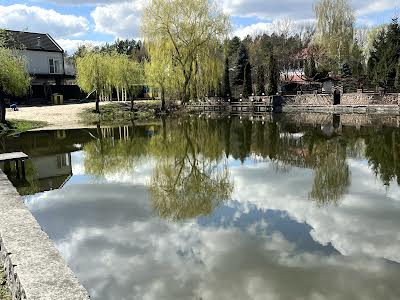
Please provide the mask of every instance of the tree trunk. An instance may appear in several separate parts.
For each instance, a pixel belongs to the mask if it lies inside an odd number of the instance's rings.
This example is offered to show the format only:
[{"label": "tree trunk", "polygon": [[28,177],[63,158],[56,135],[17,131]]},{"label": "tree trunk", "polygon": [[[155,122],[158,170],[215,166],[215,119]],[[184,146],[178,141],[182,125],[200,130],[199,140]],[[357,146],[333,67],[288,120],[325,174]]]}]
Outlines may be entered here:
[{"label": "tree trunk", "polygon": [[5,100],[2,96],[0,99],[0,123],[1,123],[5,124],[6,120],[6,109]]},{"label": "tree trunk", "polygon": [[182,103],[185,104],[189,101],[190,93],[188,91],[189,84],[190,82],[190,78],[189,76],[185,76],[185,79],[183,89],[182,99]]},{"label": "tree trunk", "polygon": [[164,113],[166,110],[165,95],[165,91],[164,87],[161,87],[161,109]]},{"label": "tree trunk", "polygon": [[100,114],[100,101],[98,93],[96,93],[96,113]]}]

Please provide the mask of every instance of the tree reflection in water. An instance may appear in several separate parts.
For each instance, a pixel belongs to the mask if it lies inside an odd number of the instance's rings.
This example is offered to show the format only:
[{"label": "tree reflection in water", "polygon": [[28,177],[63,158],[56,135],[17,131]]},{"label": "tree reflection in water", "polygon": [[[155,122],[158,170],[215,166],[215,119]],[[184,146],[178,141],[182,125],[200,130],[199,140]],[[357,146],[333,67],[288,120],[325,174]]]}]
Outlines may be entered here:
[{"label": "tree reflection in water", "polygon": [[380,129],[333,126],[333,129],[290,123],[284,121],[261,123],[236,118],[210,119],[196,116],[191,118],[161,120],[159,125],[147,126],[109,129],[98,128],[97,138],[85,146],[85,169],[87,173],[100,177],[121,172],[130,172],[142,161],[151,159],[155,163],[148,185],[154,210],[162,217],[173,220],[180,220],[209,214],[224,201],[231,198],[234,186],[227,163],[233,159],[244,164],[250,157],[254,163],[261,161],[271,163],[277,170],[289,172],[292,167],[312,169],[314,173],[312,186],[303,188],[309,189],[309,198],[321,206],[333,204],[338,206],[351,184],[351,175],[348,159],[355,158],[366,158],[377,176],[388,186],[394,178],[400,178],[400,166],[398,162],[399,147],[399,128]]},{"label": "tree reflection in water", "polygon": [[226,160],[223,155],[223,143],[216,131],[209,131],[210,123],[195,120],[185,120],[178,124],[170,123],[171,127],[168,132],[164,121],[163,134],[154,138],[151,144],[151,151],[158,161],[150,182],[150,190],[152,205],[161,217],[173,220],[179,220],[196,217],[202,215],[208,215],[225,200],[230,199],[233,188]]}]

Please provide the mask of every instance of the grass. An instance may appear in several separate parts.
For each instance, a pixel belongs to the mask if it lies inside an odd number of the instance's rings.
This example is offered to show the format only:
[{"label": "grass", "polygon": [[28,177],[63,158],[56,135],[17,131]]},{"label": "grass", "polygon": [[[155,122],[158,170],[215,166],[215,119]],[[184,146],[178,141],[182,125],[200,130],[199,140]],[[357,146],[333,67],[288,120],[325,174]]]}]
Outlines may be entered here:
[{"label": "grass", "polygon": [[9,120],[5,122],[7,123],[5,124],[0,124],[0,133],[3,132],[21,133],[24,132],[34,129],[40,128],[45,126],[48,124],[45,122],[36,121],[20,120]]},{"label": "grass", "polygon": [[100,105],[100,114],[96,113],[93,109],[88,109],[81,113],[80,112],[80,117],[83,122],[87,124],[94,124],[99,122],[103,124],[109,125],[116,124],[127,123],[133,120],[145,120],[154,119],[156,114],[160,107],[160,101],[152,101],[135,101],[134,110],[132,113],[130,103],[126,102],[116,102],[105,105]]},{"label": "grass", "polygon": [[11,294],[7,285],[6,278],[6,276],[3,270],[5,269],[3,267],[0,262],[0,299],[3,300],[11,300]]}]

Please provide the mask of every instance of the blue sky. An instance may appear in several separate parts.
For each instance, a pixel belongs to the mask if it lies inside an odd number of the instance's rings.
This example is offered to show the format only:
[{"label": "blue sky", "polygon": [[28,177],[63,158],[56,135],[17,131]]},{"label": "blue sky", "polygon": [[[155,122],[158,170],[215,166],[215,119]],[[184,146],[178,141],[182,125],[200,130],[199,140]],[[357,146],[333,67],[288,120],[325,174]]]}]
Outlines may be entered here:
[{"label": "blue sky", "polygon": [[[148,1],[144,0],[30,0],[23,1],[9,0],[0,0],[0,28],[50,33],[67,52],[73,52],[79,44],[88,43],[96,44],[113,41],[117,38],[139,38],[138,27],[142,10]],[[306,22],[312,22],[314,16],[312,7],[316,0],[216,0],[225,12],[230,14],[234,28],[234,33],[242,37],[249,34],[275,31],[282,27],[282,20],[291,20],[293,26]],[[392,17],[398,14],[400,4],[400,0],[353,0],[352,4],[356,11],[358,24],[370,26],[389,22]]]}]

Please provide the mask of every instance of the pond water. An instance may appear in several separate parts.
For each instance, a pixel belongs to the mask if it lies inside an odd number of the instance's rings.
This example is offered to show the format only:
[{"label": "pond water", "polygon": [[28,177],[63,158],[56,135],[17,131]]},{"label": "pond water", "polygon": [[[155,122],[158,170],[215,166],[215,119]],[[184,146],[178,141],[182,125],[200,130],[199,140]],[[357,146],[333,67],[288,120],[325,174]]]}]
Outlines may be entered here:
[{"label": "pond water", "polygon": [[1,165],[24,196],[25,202],[94,300],[130,299],[400,299],[400,188],[400,129],[383,125],[349,125],[339,116],[325,116],[321,119],[276,117],[254,122],[237,118],[211,118],[195,116],[190,118],[161,120],[153,123],[111,128],[102,127],[80,130],[34,132],[3,139],[0,145],[0,152],[24,151],[32,158],[27,166],[26,180],[16,179],[14,167]]}]

